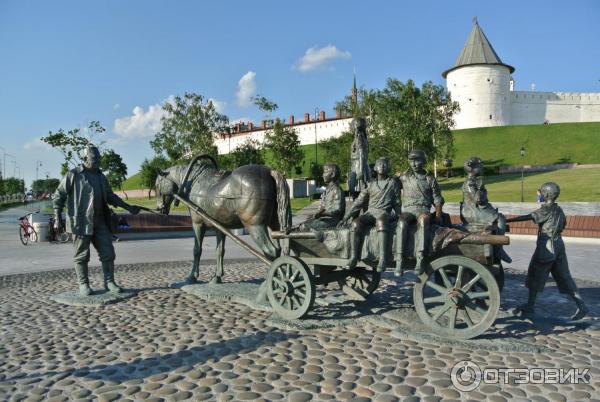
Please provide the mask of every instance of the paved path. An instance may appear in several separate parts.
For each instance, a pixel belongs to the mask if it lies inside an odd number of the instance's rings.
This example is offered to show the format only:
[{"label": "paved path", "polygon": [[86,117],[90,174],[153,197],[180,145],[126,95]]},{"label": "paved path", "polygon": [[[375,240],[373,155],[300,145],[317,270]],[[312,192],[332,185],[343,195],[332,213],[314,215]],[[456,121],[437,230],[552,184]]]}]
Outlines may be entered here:
[{"label": "paved path", "polygon": [[[600,313],[600,292],[597,284],[579,282],[583,295],[590,303],[592,319],[586,324],[573,325],[559,319],[572,313],[574,307],[550,285],[538,304],[538,312],[551,319],[527,321],[515,318],[509,311],[526,298],[522,275],[508,274],[501,310],[501,317],[483,339],[460,342],[413,332],[418,323],[393,324],[366,310],[355,321],[344,318],[362,307],[351,302],[316,306],[311,317],[318,322],[326,313],[336,318],[337,326],[295,330],[271,318],[269,313],[224,300],[206,301],[168,285],[186,276],[188,265],[179,263],[118,265],[117,278],[125,287],[141,289],[133,298],[100,308],[64,306],[50,300],[48,296],[73,289],[73,272],[68,270],[3,277],[0,281],[0,401],[88,401],[136,401],[141,400],[164,401],[301,401],[320,400],[343,401],[424,401],[429,402],[471,400],[597,401],[600,396],[600,331],[595,323]],[[514,384],[514,375],[509,383],[483,384],[469,392],[459,390],[452,383],[451,369],[460,361],[476,363],[481,369],[499,368],[510,369],[539,368],[589,370],[580,383],[547,384]],[[374,297],[390,314],[412,305],[411,285],[386,274]],[[266,274],[260,263],[237,263],[226,270],[226,280],[238,282],[257,280]],[[91,285],[97,289],[102,281],[100,269],[91,271]],[[200,278],[207,281],[210,273],[205,269]],[[317,296],[320,301],[335,290]]]}]

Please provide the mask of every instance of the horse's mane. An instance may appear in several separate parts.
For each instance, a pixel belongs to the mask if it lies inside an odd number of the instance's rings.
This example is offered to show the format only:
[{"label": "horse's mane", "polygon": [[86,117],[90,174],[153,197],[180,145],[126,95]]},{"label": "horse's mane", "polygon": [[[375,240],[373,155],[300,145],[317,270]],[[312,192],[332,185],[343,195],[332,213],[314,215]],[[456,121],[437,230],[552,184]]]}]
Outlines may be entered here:
[{"label": "horse's mane", "polygon": [[[179,186],[181,185],[184,177],[190,163],[186,163],[173,166],[165,170],[169,173],[169,178],[175,182]],[[188,179],[194,181],[194,179],[203,174],[214,171],[212,165],[204,161],[198,161],[192,168]]]}]

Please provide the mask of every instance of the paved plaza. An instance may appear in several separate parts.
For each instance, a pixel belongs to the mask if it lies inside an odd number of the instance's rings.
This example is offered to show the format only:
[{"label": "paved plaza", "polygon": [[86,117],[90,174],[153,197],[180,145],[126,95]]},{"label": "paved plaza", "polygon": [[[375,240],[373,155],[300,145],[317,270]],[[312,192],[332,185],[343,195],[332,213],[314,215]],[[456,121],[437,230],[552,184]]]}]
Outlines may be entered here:
[{"label": "paved plaza", "polygon": [[[103,401],[130,400],[170,401],[189,400],[285,400],[296,401],[321,400],[495,400],[567,401],[600,399],[600,283],[595,281],[596,244],[583,241],[568,244],[569,250],[577,246],[587,267],[577,281],[591,310],[587,320],[572,324],[566,319],[574,310],[574,304],[559,294],[552,281],[539,298],[538,315],[529,321],[515,317],[513,309],[527,298],[523,272],[534,244],[524,236],[522,251],[513,254],[517,268],[508,268],[501,309],[496,325],[478,340],[454,341],[421,332],[412,309],[412,287],[415,277],[409,273],[400,280],[386,273],[376,293],[366,302],[345,301],[335,284],[318,291],[315,308],[306,321],[315,325],[293,325],[274,318],[271,313],[226,300],[205,300],[170,285],[186,277],[190,268],[192,239],[145,240],[114,243],[117,248],[117,282],[138,292],[130,299],[100,307],[76,307],[62,305],[50,300],[51,295],[74,289],[74,273],[70,265],[71,245],[48,244],[21,247],[14,231],[7,226],[18,211],[0,213],[0,249],[4,261],[13,266],[0,277],[0,400]],[[471,392],[460,391],[452,383],[451,371],[455,363],[471,360],[481,368],[528,369],[540,368],[589,370],[580,383],[539,383],[517,384],[514,375],[507,383],[481,384]],[[258,284],[267,268],[255,259],[248,259],[229,241],[225,283]],[[213,273],[212,247],[209,237],[200,279],[207,282]],[[33,255],[38,263],[37,268],[15,275],[19,253],[22,265],[29,267]],[[101,287],[101,270],[94,266],[91,273],[92,288]],[[159,261],[167,246],[175,249],[171,261]],[[398,318],[400,311],[409,312],[407,316]]]}]

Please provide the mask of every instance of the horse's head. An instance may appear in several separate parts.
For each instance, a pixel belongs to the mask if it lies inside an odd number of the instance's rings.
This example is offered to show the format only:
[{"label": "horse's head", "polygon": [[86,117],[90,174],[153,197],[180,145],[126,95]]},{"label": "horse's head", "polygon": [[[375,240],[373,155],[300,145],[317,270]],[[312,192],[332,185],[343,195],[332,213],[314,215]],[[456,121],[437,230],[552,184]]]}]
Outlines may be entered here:
[{"label": "horse's head", "polygon": [[168,215],[169,214],[171,205],[174,199],[174,194],[178,191],[178,187],[174,181],[169,177],[170,171],[159,171],[159,175],[157,177],[155,186],[156,190],[157,200],[157,209],[160,213]]}]

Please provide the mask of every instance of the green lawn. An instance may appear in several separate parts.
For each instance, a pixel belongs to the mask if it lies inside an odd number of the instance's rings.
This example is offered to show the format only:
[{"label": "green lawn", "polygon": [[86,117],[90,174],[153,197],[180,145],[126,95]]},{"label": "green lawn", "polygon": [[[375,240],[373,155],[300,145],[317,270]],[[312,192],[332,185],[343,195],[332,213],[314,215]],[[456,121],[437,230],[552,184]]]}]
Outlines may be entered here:
[{"label": "green lawn", "polygon": [[[559,163],[568,163],[591,164],[600,163],[600,123],[567,123],[563,124],[531,125],[479,128],[454,131],[456,155],[454,159],[456,167],[462,166],[463,161],[471,156],[478,156],[485,161],[486,166],[498,166],[505,165],[509,166],[554,164]],[[523,145],[527,151],[522,159],[519,151]]]},{"label": "green lawn", "polygon": [[[536,191],[545,181],[555,181],[561,188],[560,202],[600,202],[600,168],[592,169],[566,169],[540,173],[525,173],[524,178],[524,202],[536,202]],[[519,202],[521,195],[521,174],[505,174],[484,177],[484,182],[488,191],[488,196],[491,202]],[[461,187],[465,177],[455,177],[447,179],[440,176],[438,178],[446,202],[456,202],[462,199]]]}]

